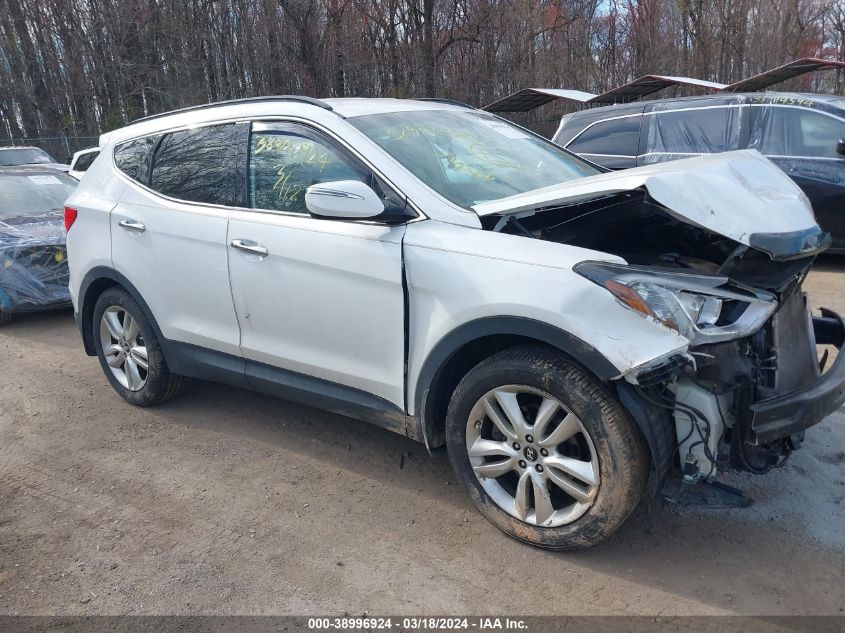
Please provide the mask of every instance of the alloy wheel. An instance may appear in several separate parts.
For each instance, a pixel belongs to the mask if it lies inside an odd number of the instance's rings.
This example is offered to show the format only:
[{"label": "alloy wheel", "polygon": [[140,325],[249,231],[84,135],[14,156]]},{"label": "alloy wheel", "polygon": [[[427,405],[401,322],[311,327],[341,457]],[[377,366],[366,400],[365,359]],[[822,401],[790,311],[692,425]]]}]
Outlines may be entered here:
[{"label": "alloy wheel", "polygon": [[544,527],[558,527],[575,521],[589,509],[597,496],[600,480],[598,459],[592,440],[579,418],[558,399],[538,389],[519,385],[507,385],[493,389],[480,398],[471,410],[466,427],[466,446],[471,466],[480,484],[496,504],[510,515],[529,524]]},{"label": "alloy wheel", "polygon": [[103,313],[100,323],[100,337],[104,358],[113,375],[123,387],[132,391],[140,391],[146,383],[149,369],[148,355],[146,345],[138,323],[122,306],[110,306]]}]

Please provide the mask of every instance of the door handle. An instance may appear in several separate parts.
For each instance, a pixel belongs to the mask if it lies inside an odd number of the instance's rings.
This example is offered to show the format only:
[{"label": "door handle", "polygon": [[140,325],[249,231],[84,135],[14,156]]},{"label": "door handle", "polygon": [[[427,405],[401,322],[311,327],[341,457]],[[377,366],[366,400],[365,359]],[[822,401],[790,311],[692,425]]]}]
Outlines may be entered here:
[{"label": "door handle", "polygon": [[268,249],[253,241],[250,240],[234,239],[230,241],[230,246],[248,254],[264,257],[268,255],[269,253]]},{"label": "door handle", "polygon": [[134,220],[122,220],[118,223],[120,227],[132,232],[143,233],[146,229],[145,224]]}]

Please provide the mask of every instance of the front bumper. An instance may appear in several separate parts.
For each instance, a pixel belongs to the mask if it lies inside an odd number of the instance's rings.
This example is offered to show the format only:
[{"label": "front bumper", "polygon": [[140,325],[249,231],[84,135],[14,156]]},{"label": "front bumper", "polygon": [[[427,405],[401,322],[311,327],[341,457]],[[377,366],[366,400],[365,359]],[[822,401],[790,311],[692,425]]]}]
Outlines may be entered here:
[{"label": "front bumper", "polygon": [[834,312],[822,308],[822,317],[813,317],[813,328],[816,344],[832,344],[840,351],[830,369],[812,382],[801,388],[786,394],[751,404],[751,427],[758,443],[765,443],[790,436],[818,423],[845,402],[845,354],[842,350],[845,339],[845,321]]}]

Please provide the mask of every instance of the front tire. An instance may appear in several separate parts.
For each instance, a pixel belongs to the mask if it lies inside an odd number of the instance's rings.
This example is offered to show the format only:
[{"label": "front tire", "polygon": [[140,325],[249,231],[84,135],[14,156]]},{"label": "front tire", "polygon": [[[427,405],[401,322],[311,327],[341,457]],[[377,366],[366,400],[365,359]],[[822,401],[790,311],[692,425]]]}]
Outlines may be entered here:
[{"label": "front tire", "polygon": [[605,540],[623,523],[637,505],[645,488],[648,472],[648,453],[639,430],[608,389],[588,372],[559,354],[539,348],[517,348],[501,352],[479,363],[462,379],[451,398],[446,421],[446,439],[452,466],[477,508],[497,527],[514,538],[538,547],[555,550],[572,550],[588,548]]},{"label": "front tire", "polygon": [[123,288],[109,288],[100,295],[94,307],[92,325],[96,352],[102,368],[111,385],[124,400],[136,406],[152,406],[173,398],[184,389],[184,378],[170,373],[154,330],[136,301]]},{"label": "front tire", "polygon": [[0,327],[4,326],[11,322],[12,318],[12,314],[11,311],[0,309]]}]

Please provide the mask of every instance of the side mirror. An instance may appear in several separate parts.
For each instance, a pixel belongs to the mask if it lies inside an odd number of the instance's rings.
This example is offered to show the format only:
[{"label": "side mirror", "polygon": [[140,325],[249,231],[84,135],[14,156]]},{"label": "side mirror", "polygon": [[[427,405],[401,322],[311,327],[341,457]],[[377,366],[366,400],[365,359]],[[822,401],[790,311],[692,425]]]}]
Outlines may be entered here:
[{"label": "side mirror", "polygon": [[383,214],[385,210],[385,205],[381,198],[367,185],[357,180],[344,180],[315,184],[307,187],[305,194],[305,204],[308,211],[314,216],[337,219],[373,219]]},{"label": "side mirror", "polygon": [[836,146],[836,150],[837,154],[845,156],[845,139],[840,138],[837,142]]}]

